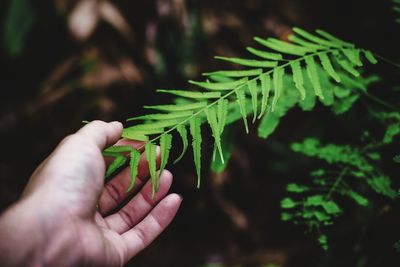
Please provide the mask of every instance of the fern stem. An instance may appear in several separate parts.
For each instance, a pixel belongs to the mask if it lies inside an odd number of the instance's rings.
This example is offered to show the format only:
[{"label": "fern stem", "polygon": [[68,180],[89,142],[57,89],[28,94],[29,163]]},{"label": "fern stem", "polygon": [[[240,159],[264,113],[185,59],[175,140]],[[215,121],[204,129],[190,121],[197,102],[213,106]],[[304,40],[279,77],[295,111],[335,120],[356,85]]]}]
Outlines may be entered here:
[{"label": "fern stem", "polygon": [[395,105],[389,103],[373,95],[372,95],[365,91],[365,93],[363,90],[364,95],[370,99],[386,107],[395,111],[396,111],[400,110],[400,108],[395,106]]},{"label": "fern stem", "polygon": [[373,53],[374,55],[375,56],[385,62],[397,68],[400,68],[400,63],[395,62],[385,57],[380,55],[381,54]]},{"label": "fern stem", "polygon": [[340,173],[339,177],[338,177],[333,185],[329,191],[325,196],[325,197],[323,198],[328,199],[330,198],[332,194],[340,184],[342,181],[344,176],[347,172],[349,168],[347,167],[345,167]]},{"label": "fern stem", "polygon": [[[248,84],[244,83],[231,91],[222,96],[217,100],[211,103],[206,106],[180,122],[176,125],[158,136],[148,141],[138,148],[138,150],[142,149],[145,145],[147,143],[156,141],[161,138],[162,135],[167,134],[175,130],[178,126],[183,125],[184,125],[194,117],[204,112],[208,109],[222,100],[225,99],[233,94],[238,90],[242,88]],[[285,68],[290,66],[290,62],[299,62],[303,60],[308,57],[314,57],[320,55],[318,54],[327,53],[333,53],[331,52],[342,50],[339,48],[332,48],[334,49],[329,49],[305,55],[297,59],[293,60],[281,65],[261,74],[254,78],[249,80],[249,82],[254,81],[260,80],[261,75],[265,75],[272,74],[274,70],[279,69],[285,69]]]}]

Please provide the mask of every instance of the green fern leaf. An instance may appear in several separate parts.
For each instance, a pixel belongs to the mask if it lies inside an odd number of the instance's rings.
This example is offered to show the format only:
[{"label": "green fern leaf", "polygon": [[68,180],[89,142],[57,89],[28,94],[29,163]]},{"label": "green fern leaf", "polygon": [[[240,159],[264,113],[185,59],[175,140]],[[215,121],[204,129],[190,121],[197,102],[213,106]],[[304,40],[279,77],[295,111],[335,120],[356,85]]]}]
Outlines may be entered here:
[{"label": "green fern leaf", "polygon": [[183,111],[181,112],[170,113],[164,114],[152,114],[141,116],[131,118],[127,119],[127,121],[144,120],[167,120],[179,118],[188,117],[192,115],[194,113],[191,111]]},{"label": "green fern leaf", "polygon": [[360,74],[348,61],[340,59],[341,58],[336,57],[336,60],[341,67],[345,70],[351,74],[356,77],[359,77],[360,75]]},{"label": "green fern leaf", "polygon": [[221,93],[219,92],[197,92],[181,90],[170,90],[158,89],[157,92],[167,93],[170,94],[183,97],[197,99],[208,99],[219,98],[221,97]]},{"label": "green fern leaf", "polygon": [[329,33],[320,29],[317,29],[316,32],[317,33],[326,39],[332,42],[344,47],[348,47],[353,48],[354,46],[354,44],[349,43],[337,38]]},{"label": "green fern leaf", "polygon": [[129,127],[129,129],[133,132],[144,132],[149,133],[147,132],[152,132],[152,134],[161,130],[159,129],[165,128],[172,127],[178,124],[179,124],[185,120],[185,118],[178,118],[176,119],[164,120],[152,122],[147,124],[141,124]]},{"label": "green fern leaf", "polygon": [[304,87],[304,82],[302,73],[301,66],[299,61],[291,61],[290,64],[292,70],[294,83],[300,94],[301,99],[304,100],[306,96],[306,91]]},{"label": "green fern leaf", "polygon": [[322,88],[320,82],[317,70],[317,67],[313,57],[311,56],[307,57],[306,56],[305,60],[307,67],[307,73],[315,92],[315,96],[316,94],[320,99],[324,99],[324,96],[322,92]]},{"label": "green fern leaf", "polygon": [[218,71],[202,74],[205,76],[216,76],[235,77],[244,77],[257,76],[263,73],[262,69],[252,69],[250,70],[236,70]]},{"label": "green fern leaf", "polygon": [[153,198],[156,192],[157,179],[158,181],[156,170],[156,145],[150,142],[147,142],[145,146],[145,152],[148,163],[152,186],[152,196]]},{"label": "green fern leaf", "polygon": [[360,58],[360,50],[358,49],[343,49],[342,51],[344,55],[348,58],[350,62],[356,66],[363,66],[363,64]]},{"label": "green fern leaf", "polygon": [[130,146],[111,146],[109,147],[103,151],[104,154],[111,153],[119,153],[126,152],[130,152],[134,149]]},{"label": "green fern leaf", "polygon": [[129,128],[124,128],[121,136],[124,138],[132,140],[141,141],[145,142],[149,140],[149,138],[142,132],[135,131]]},{"label": "green fern leaf", "polygon": [[183,148],[182,147],[182,151],[180,155],[174,162],[174,164],[180,161],[186,152],[188,146],[187,131],[185,126],[181,124],[177,126],[177,130],[180,136],[181,136]]},{"label": "green fern leaf", "polygon": [[235,93],[236,93],[237,101],[238,104],[240,109],[241,116],[242,116],[246,131],[247,134],[249,132],[247,120],[246,102],[246,100],[244,92],[241,90],[236,90]]},{"label": "green fern leaf", "polygon": [[130,171],[131,181],[129,186],[126,192],[130,192],[134,186],[138,172],[138,167],[141,155],[137,150],[132,150],[130,153],[130,161],[129,163],[130,167]]},{"label": "green fern leaf", "polygon": [[283,83],[284,69],[282,68],[275,68],[273,72],[273,78],[274,90],[274,94],[271,107],[271,111],[274,112],[275,110],[275,108],[280,96],[281,96],[282,86],[283,88]]},{"label": "green fern leaf", "polygon": [[325,50],[326,48],[327,47],[317,44],[316,44],[306,41],[299,37],[295,35],[289,35],[288,40],[294,43],[295,44],[299,45],[303,47],[307,47],[310,50],[314,52],[316,52],[320,50]]},{"label": "green fern leaf", "polygon": [[201,123],[200,118],[194,117],[190,119],[190,130],[192,137],[192,144],[194,159],[197,175],[197,188],[201,187],[200,186],[201,176],[201,145],[202,141],[201,132]]},{"label": "green fern leaf", "polygon": [[327,53],[320,53],[319,56],[321,63],[321,64],[324,69],[336,82],[340,83],[341,81],[340,77],[336,72],[334,69],[328,56]]},{"label": "green fern leaf", "polygon": [[296,27],[292,29],[295,33],[301,36],[310,41],[320,45],[322,49],[326,48],[327,47],[341,48],[342,46],[342,44],[323,39],[308,32],[302,29]]},{"label": "green fern leaf", "polygon": [[248,78],[244,78],[239,80],[231,82],[220,83],[200,82],[190,80],[189,83],[193,84],[205,89],[212,90],[231,90],[247,82]]},{"label": "green fern leaf", "polygon": [[260,44],[269,48],[275,51],[291,55],[302,56],[303,56],[308,53],[312,52],[314,51],[309,49],[301,46],[294,45],[289,43],[272,38],[266,39],[266,40],[255,36],[254,40]]},{"label": "green fern leaf", "polygon": [[[172,144],[172,135],[170,134],[165,133],[161,135],[160,140],[160,151],[161,161],[160,165],[159,174],[161,175],[168,162],[170,151]],[[158,191],[160,181],[158,178],[156,186],[156,191]]]},{"label": "green fern leaf", "polygon": [[222,100],[218,101],[217,108],[217,114],[218,122],[220,130],[220,134],[222,134],[224,130],[226,124],[226,120],[228,111],[228,101],[225,99],[220,99]]},{"label": "green fern leaf", "polygon": [[365,50],[364,49],[364,54],[366,58],[369,62],[373,64],[377,64],[378,61],[377,60],[371,51]]},{"label": "green fern leaf", "polygon": [[251,80],[253,81],[248,82],[247,86],[248,86],[251,96],[252,100],[253,116],[253,123],[255,122],[257,118],[258,106],[258,94],[257,81],[255,80]]},{"label": "green fern leaf", "polygon": [[252,54],[261,58],[266,59],[274,60],[279,61],[283,59],[282,55],[278,53],[274,53],[262,51],[251,47],[247,47],[246,49]]},{"label": "green fern leaf", "polygon": [[263,115],[265,112],[267,108],[267,105],[271,88],[271,78],[269,74],[264,74],[260,76],[261,83],[262,101],[261,105],[261,109],[260,113],[258,117],[260,119]]},{"label": "green fern leaf", "polygon": [[217,148],[220,155],[221,161],[223,164],[224,162],[223,153],[221,143],[221,139],[220,135],[221,133],[220,126],[217,120],[217,113],[215,108],[213,106],[205,111],[206,113],[207,119],[209,124],[215,141],[215,145]]},{"label": "green fern leaf", "polygon": [[250,59],[235,58],[231,58],[227,57],[216,56],[215,59],[217,59],[229,62],[240,65],[244,66],[260,68],[272,68],[277,66],[278,64],[278,62],[274,61],[262,61]]},{"label": "green fern leaf", "polygon": [[191,111],[199,109],[204,108],[207,106],[207,102],[198,102],[196,103],[185,104],[173,105],[162,105],[148,106],[144,106],[145,109],[150,109],[162,111],[171,112],[185,111],[189,110]]},{"label": "green fern leaf", "polygon": [[258,136],[265,139],[269,137],[276,129],[279,124],[280,120],[280,116],[275,113],[271,112],[269,112],[264,115],[258,128]]},{"label": "green fern leaf", "polygon": [[113,174],[126,163],[127,159],[127,158],[122,155],[119,155],[114,159],[107,169],[107,170],[105,174],[105,178],[107,179]]}]

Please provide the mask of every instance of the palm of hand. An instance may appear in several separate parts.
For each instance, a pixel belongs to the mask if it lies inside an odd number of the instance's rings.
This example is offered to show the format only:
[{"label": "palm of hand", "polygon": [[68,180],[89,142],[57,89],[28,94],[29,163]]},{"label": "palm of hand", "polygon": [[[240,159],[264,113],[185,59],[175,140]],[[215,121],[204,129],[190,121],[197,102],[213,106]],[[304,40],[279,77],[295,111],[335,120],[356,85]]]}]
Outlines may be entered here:
[{"label": "palm of hand", "polygon": [[[140,191],[127,193],[126,189],[130,182],[129,169],[124,169],[105,185],[103,184],[105,165],[101,150],[117,141],[121,133],[121,128],[118,124],[98,122],[93,122],[83,128],[77,133],[65,139],[58,147],[49,158],[44,161],[34,173],[24,193],[24,198],[33,199],[30,203],[41,203],[42,217],[53,219],[45,227],[50,235],[55,233],[58,237],[54,243],[50,242],[48,246],[59,246],[70,251],[67,256],[63,255],[63,263],[56,266],[84,265],[95,266],[121,266],[152,242],[166,227],[175,215],[181,202],[181,197],[175,194],[166,195],[172,181],[172,175],[167,171],[162,173],[159,191],[154,199],[151,198],[151,184],[145,181],[148,177],[148,166],[144,153],[141,157],[139,165],[139,171],[134,188],[139,188],[144,184]],[[136,148],[141,144],[122,140],[119,144],[130,145]],[[53,253],[61,253],[51,251],[43,257],[50,260],[56,257]]]}]

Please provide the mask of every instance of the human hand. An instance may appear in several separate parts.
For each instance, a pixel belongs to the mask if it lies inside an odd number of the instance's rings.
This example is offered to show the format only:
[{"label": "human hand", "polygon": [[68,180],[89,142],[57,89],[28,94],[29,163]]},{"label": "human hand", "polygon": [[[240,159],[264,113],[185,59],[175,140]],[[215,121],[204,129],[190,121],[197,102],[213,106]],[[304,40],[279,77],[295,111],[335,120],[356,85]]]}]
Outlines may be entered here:
[{"label": "human hand", "polygon": [[[159,191],[153,200],[151,196],[151,182],[146,180],[149,175],[148,164],[143,152],[139,164],[138,177],[133,192],[125,193],[130,181],[129,168],[124,169],[104,186],[104,176],[106,164],[102,154],[103,149],[116,143],[138,148],[142,143],[123,140],[118,141],[122,132],[122,124],[117,122],[108,123],[96,121],[85,126],[76,133],[65,138],[48,158],[34,172],[20,200],[6,211],[0,218],[0,262],[6,266],[121,266],[147,246],[164,230],[174,217],[183,199],[177,194],[167,194],[172,182],[172,174],[166,170],[161,174]],[[143,183],[141,190],[137,193]]]}]

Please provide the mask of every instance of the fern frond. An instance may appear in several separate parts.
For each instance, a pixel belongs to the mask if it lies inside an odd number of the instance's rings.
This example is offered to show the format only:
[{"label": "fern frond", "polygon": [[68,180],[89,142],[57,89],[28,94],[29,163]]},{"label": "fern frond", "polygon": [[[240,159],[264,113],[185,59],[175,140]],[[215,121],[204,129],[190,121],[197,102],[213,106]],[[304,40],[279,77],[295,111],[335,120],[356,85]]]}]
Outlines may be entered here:
[{"label": "fern frond", "polygon": [[[270,38],[265,39],[257,37],[253,38],[262,48],[247,47],[247,51],[257,58],[231,58],[220,56],[215,58],[246,68],[244,69],[215,71],[202,74],[208,79],[204,81],[188,81],[193,85],[199,87],[198,91],[160,89],[156,92],[171,94],[179,98],[175,104],[165,105],[145,106],[146,109],[151,109],[160,112],[127,119],[131,121],[143,121],[123,130],[123,137],[146,142],[146,155],[154,157],[154,147],[158,139],[161,145],[162,163],[160,167],[164,168],[168,160],[169,149],[172,143],[171,133],[176,130],[182,140],[183,148],[181,153],[175,162],[181,159],[187,150],[188,144],[186,127],[189,127],[192,138],[192,144],[198,180],[197,185],[200,186],[201,160],[201,125],[208,122],[214,139],[214,151],[218,151],[220,160],[224,161],[221,139],[221,135],[227,125],[242,118],[246,131],[249,132],[247,117],[252,112],[252,121],[255,122],[257,118],[262,120],[259,129],[259,136],[268,137],[275,129],[286,112],[297,104],[304,110],[310,110],[316,105],[316,96],[325,105],[330,106],[335,105],[337,99],[349,99],[335,94],[334,86],[340,88],[338,82],[346,82],[351,79],[344,71],[359,78],[360,72],[356,69],[362,65],[361,58],[362,54],[370,63],[376,63],[376,59],[371,52],[356,48],[353,44],[343,41],[324,31],[318,30],[314,34],[298,28],[293,28],[293,34],[289,39],[292,43]],[[108,173],[115,172],[122,163],[119,158]],[[153,162],[151,174],[152,182],[157,182]],[[153,193],[158,188],[153,183]],[[163,153],[163,147],[168,148]]]},{"label": "fern frond", "polygon": [[[305,225],[311,230],[317,230],[320,235],[321,227],[333,224],[336,217],[342,213],[342,208],[339,203],[335,201],[335,197],[339,195],[350,199],[359,205],[364,207],[369,205],[369,200],[358,192],[358,188],[352,188],[355,186],[347,181],[351,179],[357,179],[364,183],[360,188],[365,192],[365,185],[377,193],[392,199],[396,196],[396,192],[391,185],[391,179],[383,174],[378,168],[372,166],[371,161],[380,159],[379,153],[368,151],[368,145],[362,148],[332,144],[322,145],[316,138],[306,138],[303,142],[292,144],[292,150],[303,154],[310,157],[315,157],[325,161],[333,168],[337,166],[339,170],[331,169],[327,170],[321,169],[311,172],[312,182],[310,185],[295,184],[291,183],[287,185],[287,191],[292,195],[281,200],[282,216],[282,220]],[[328,248],[328,242],[324,242],[324,248]]]},{"label": "fern frond", "polygon": [[396,18],[395,22],[400,24],[400,0],[392,0],[393,4],[393,8],[392,8],[394,12],[396,14]]}]

